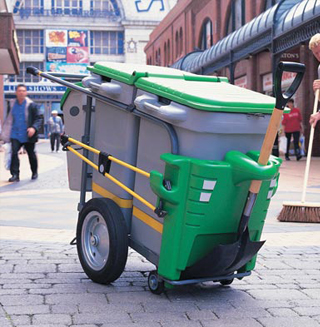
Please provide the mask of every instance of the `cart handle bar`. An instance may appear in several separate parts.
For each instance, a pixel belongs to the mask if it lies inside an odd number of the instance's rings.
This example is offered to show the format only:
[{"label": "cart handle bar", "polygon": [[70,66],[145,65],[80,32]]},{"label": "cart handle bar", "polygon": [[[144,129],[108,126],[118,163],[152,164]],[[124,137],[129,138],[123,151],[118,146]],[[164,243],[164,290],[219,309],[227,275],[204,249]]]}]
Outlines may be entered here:
[{"label": "cart handle bar", "polygon": [[[119,164],[140,174],[148,178],[150,178],[150,173],[131,165],[121,160],[116,158],[111,155],[107,155],[109,160]],[[102,152],[98,150],[81,142],[74,139],[70,137],[66,136],[62,136],[62,141],[64,145],[67,141],[68,141],[77,145],[79,145],[88,150],[98,155]]]},{"label": "cart handle bar", "polygon": [[[97,150],[78,141],[73,139],[66,136],[63,136],[63,143],[66,148],[73,153],[92,167],[96,170],[99,171],[98,165],[97,165],[81,154],[65,142],[67,139],[70,143],[71,142],[84,147],[84,148],[97,154],[98,154],[102,151]],[[156,212],[157,208],[146,200],[140,196],[140,195],[133,191],[108,173],[104,173],[103,175],[120,187],[137,199],[152,210],[152,211]],[[122,165],[133,170],[141,173],[141,172],[145,173],[143,175],[147,174],[148,176],[146,177],[150,177],[150,174],[147,173],[118,159],[114,158],[111,156],[110,160],[114,159],[116,159],[112,161],[118,162]]]}]

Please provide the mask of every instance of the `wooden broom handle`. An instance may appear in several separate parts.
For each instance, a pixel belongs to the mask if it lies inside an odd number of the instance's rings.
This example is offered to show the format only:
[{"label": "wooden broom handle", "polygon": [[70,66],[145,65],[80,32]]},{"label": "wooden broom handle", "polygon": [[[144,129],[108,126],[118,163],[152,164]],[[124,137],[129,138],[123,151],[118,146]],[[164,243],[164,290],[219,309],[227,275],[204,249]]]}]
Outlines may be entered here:
[{"label": "wooden broom handle", "polygon": [[[280,125],[283,112],[283,111],[284,110],[275,108],[272,113],[268,127],[266,133],[261,150],[259,158],[258,163],[262,165],[267,165],[274,143],[275,138],[278,132]],[[261,186],[262,182],[261,180],[255,180],[251,182],[250,188],[250,192],[253,193],[258,194]]]},{"label": "wooden broom handle", "polygon": [[[312,125],[311,127],[309,141],[308,151],[304,177],[303,188],[302,194],[302,198],[301,202],[304,203],[305,201],[307,184],[308,180],[310,167],[312,151],[314,135],[314,131],[315,129]],[[317,89],[315,93],[315,98],[313,110],[313,114],[315,114],[317,111],[319,99],[319,89]]]},{"label": "wooden broom handle", "polygon": [[[279,63],[275,72],[274,85],[274,89],[276,101],[275,107],[272,114],[263,143],[260,153],[258,163],[262,165],[267,165],[274,143],[281,121],[283,111],[287,102],[294,94],[298,88],[302,80],[305,70],[305,65],[299,63],[289,62],[279,62]],[[284,72],[290,72],[297,73],[292,83],[288,89],[282,94],[281,80],[282,82],[282,76]],[[262,182],[262,181],[252,181],[250,187],[250,192],[258,195]]]}]

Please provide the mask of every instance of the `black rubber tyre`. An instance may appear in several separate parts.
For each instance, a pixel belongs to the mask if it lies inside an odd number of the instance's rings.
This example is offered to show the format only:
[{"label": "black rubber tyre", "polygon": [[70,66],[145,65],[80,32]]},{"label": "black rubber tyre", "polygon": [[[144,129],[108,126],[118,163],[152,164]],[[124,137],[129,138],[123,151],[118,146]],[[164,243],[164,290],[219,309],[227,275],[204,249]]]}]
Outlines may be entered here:
[{"label": "black rubber tyre", "polygon": [[164,286],[164,282],[161,280],[159,280],[159,277],[156,270],[152,271],[151,271],[148,276],[148,286],[151,292],[158,295],[162,294],[165,288]]},{"label": "black rubber tyre", "polygon": [[104,284],[108,284],[119,278],[123,271],[127,260],[128,252],[128,236],[127,227],[122,212],[116,203],[110,199],[102,198],[95,198],[88,201],[80,212],[77,227],[77,248],[79,259],[84,271],[91,280],[97,283]]},{"label": "black rubber tyre", "polygon": [[232,284],[232,281],[233,283],[234,279],[229,279],[227,280],[221,280],[220,283],[221,285],[226,286]]}]

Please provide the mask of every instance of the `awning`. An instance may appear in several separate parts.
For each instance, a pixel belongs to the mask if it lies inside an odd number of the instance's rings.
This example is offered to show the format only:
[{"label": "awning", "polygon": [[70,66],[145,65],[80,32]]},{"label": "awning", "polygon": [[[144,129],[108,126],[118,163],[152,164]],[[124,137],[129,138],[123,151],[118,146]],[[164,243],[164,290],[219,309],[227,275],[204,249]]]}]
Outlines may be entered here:
[{"label": "awning", "polygon": [[298,45],[299,43],[307,41],[315,34],[320,32],[320,0],[304,0],[284,12],[276,23],[275,26],[274,37],[275,41],[274,46],[274,53],[277,54],[287,50],[287,49]]},{"label": "awning", "polygon": [[0,59],[1,57],[0,66],[0,75],[7,74],[19,74],[19,50],[14,25],[13,18],[11,13],[0,13]]},{"label": "awning", "polygon": [[[229,65],[261,51],[265,49],[271,49],[271,44],[275,39],[275,53],[286,50],[302,42],[307,40],[320,29],[320,0],[282,0],[282,1],[264,12],[260,15],[248,23],[218,42],[209,49],[201,53],[194,53],[187,61],[188,54],[177,62],[180,69],[194,73],[203,74],[210,74]],[[295,36],[294,41],[292,41],[292,30],[295,30]],[[285,34],[290,34],[290,37],[284,38]],[[315,25],[310,28],[310,24]],[[305,26],[304,30],[301,26]],[[176,67],[174,63],[172,67]]]}]

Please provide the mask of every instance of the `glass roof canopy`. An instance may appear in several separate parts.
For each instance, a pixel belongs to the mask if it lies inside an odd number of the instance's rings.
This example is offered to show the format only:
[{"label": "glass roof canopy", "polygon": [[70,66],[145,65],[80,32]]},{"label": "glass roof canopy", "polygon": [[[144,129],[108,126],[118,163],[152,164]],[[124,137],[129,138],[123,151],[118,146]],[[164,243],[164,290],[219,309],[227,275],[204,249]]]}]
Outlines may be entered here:
[{"label": "glass roof canopy", "polygon": [[309,40],[315,33],[319,32],[320,8],[320,0],[283,0],[231,34],[224,38],[208,49],[202,52],[201,51],[191,52],[172,65],[172,67],[198,74],[210,74],[222,68],[230,65],[251,55],[266,49],[272,50],[274,55],[287,50],[297,45],[302,42]]}]

